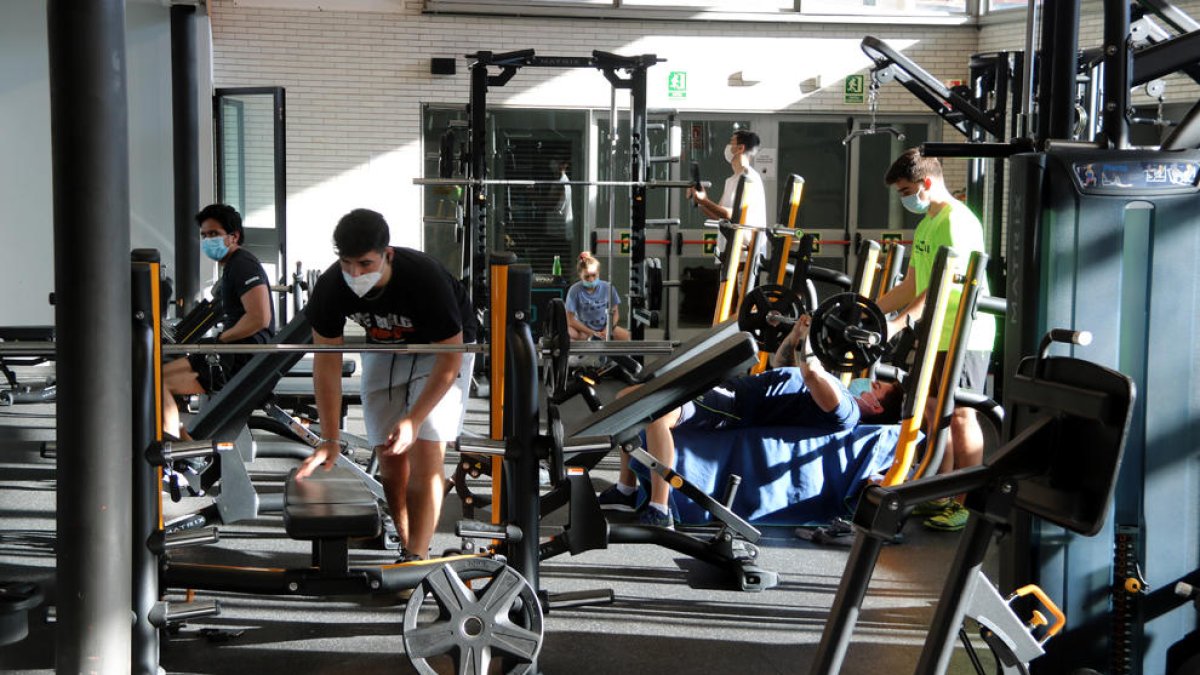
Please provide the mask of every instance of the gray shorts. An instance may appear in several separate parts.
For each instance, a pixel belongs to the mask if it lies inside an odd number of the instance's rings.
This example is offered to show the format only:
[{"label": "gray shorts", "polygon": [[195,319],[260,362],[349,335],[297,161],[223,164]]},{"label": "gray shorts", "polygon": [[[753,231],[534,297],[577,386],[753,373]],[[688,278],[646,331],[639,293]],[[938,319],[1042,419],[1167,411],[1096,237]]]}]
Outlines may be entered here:
[{"label": "gray shorts", "polygon": [[[408,413],[411,405],[417,401],[427,382],[436,358],[434,354],[391,354],[384,352],[367,352],[362,355],[363,370],[361,388],[364,418],[369,443],[374,446],[382,445],[395,425]],[[417,439],[448,442],[456,439],[461,433],[473,370],[474,353],[464,353],[456,381],[429,414],[417,432]]]},{"label": "gray shorts", "polygon": [[[968,350],[964,356],[962,368],[958,381],[956,385],[958,389],[984,394],[988,369],[990,364],[991,352],[985,351]],[[937,383],[940,382],[941,374],[945,364],[947,352],[939,352],[936,358],[931,383],[931,391],[936,392]]]}]

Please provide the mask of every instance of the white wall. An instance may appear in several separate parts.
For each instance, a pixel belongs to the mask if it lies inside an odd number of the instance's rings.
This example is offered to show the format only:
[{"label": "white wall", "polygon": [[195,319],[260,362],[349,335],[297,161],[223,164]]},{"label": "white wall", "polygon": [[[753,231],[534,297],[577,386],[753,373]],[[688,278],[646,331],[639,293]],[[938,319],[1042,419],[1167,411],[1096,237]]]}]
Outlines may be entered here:
[{"label": "white wall", "polygon": [[0,164],[0,234],[4,243],[0,248],[0,269],[4,270],[5,281],[0,296],[0,325],[53,324],[53,312],[46,299],[53,286],[53,249],[48,64],[45,5],[43,0],[25,0],[0,4],[0,146],[8,159]]},{"label": "white wall", "polygon": [[[289,259],[313,268],[332,261],[330,235],[338,217],[354,207],[371,207],[386,214],[397,242],[420,246],[420,192],[411,183],[420,171],[421,103],[466,103],[470,91],[465,54],[479,50],[504,51],[534,47],[542,55],[588,56],[595,49],[625,54],[654,53],[669,60],[648,70],[650,107],[733,112],[866,112],[866,106],[842,103],[843,77],[869,66],[858,44],[868,32],[899,46],[941,79],[966,79],[968,56],[977,49],[977,28],[964,26],[843,25],[609,20],[424,15],[418,2],[386,1],[347,3],[380,11],[337,11],[338,5],[310,0],[213,0],[209,5],[214,41],[215,86],[283,85],[287,90],[288,124]],[[489,96],[490,105],[609,108],[610,87],[599,72],[529,68]],[[899,85],[889,85],[880,92],[880,112],[931,113]],[[666,79],[673,69],[688,72],[688,97],[683,100],[667,99]],[[429,59],[433,57],[457,57],[459,74],[451,77],[429,75]],[[738,71],[750,71],[760,83],[752,87],[729,87],[729,76]],[[820,76],[824,89],[807,97],[800,93],[799,82]],[[952,184],[962,174],[961,163],[948,167]]]},{"label": "white wall", "polygon": [[[45,0],[8,0],[0,3],[0,146],[7,157],[0,167],[0,239],[0,269],[4,270],[5,281],[0,300],[0,325],[29,325],[52,324],[55,316],[46,298],[53,289],[53,209],[48,56]],[[130,158],[130,233],[133,247],[158,247],[168,263],[173,257],[173,218],[169,9],[158,3],[131,2],[126,7]]]}]

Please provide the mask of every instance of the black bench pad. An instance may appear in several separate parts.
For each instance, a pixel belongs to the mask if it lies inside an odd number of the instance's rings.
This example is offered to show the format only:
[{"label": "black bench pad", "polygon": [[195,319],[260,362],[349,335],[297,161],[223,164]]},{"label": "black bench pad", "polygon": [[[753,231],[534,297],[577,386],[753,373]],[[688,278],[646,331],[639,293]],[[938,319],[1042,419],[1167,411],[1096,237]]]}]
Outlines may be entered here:
[{"label": "black bench pad", "polygon": [[636,437],[641,430],[654,419],[696,397],[733,376],[745,373],[747,368],[757,360],[757,346],[749,333],[739,332],[729,336],[685,362],[673,367],[632,392],[619,398],[579,422],[567,432],[567,437],[586,436],[611,436],[616,443],[622,443]]},{"label": "black bench pad", "polygon": [[[304,358],[283,375],[288,378],[301,377],[311,378],[313,373],[312,360],[308,358]],[[352,376],[356,371],[356,361],[349,359],[344,359],[341,368],[341,374],[343,378]]]},{"label": "black bench pad", "polygon": [[0,340],[7,341],[30,341],[47,342],[55,340],[55,326],[0,326]]},{"label": "black bench pad", "polygon": [[382,532],[382,518],[378,502],[358,477],[336,468],[328,472],[320,470],[303,480],[295,480],[295,470],[288,476],[285,488],[283,519],[289,537],[300,540],[375,537]]}]

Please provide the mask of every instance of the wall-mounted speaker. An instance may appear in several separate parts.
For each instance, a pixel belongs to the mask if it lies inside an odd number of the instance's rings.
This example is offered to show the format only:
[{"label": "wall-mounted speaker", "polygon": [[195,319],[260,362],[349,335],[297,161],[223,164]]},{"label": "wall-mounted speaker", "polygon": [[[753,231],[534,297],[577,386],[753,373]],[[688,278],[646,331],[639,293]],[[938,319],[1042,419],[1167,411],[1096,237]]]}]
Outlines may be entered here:
[{"label": "wall-mounted speaker", "polygon": [[456,60],[453,58],[438,58],[436,57],[431,59],[430,69],[430,73],[434,75],[452,75],[456,74]]}]

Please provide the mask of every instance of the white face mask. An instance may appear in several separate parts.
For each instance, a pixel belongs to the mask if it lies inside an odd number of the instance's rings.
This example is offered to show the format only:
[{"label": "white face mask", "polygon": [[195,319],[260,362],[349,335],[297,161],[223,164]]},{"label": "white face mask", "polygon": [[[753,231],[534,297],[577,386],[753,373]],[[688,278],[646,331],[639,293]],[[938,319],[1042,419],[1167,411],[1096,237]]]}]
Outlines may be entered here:
[{"label": "white face mask", "polygon": [[343,278],[350,289],[360,298],[364,296],[378,283],[382,276],[382,273],[377,271],[363,274],[353,277],[343,270]]},{"label": "white face mask", "polygon": [[724,149],[724,158],[726,162],[731,163],[733,162],[734,157],[732,144],[727,144]]}]

